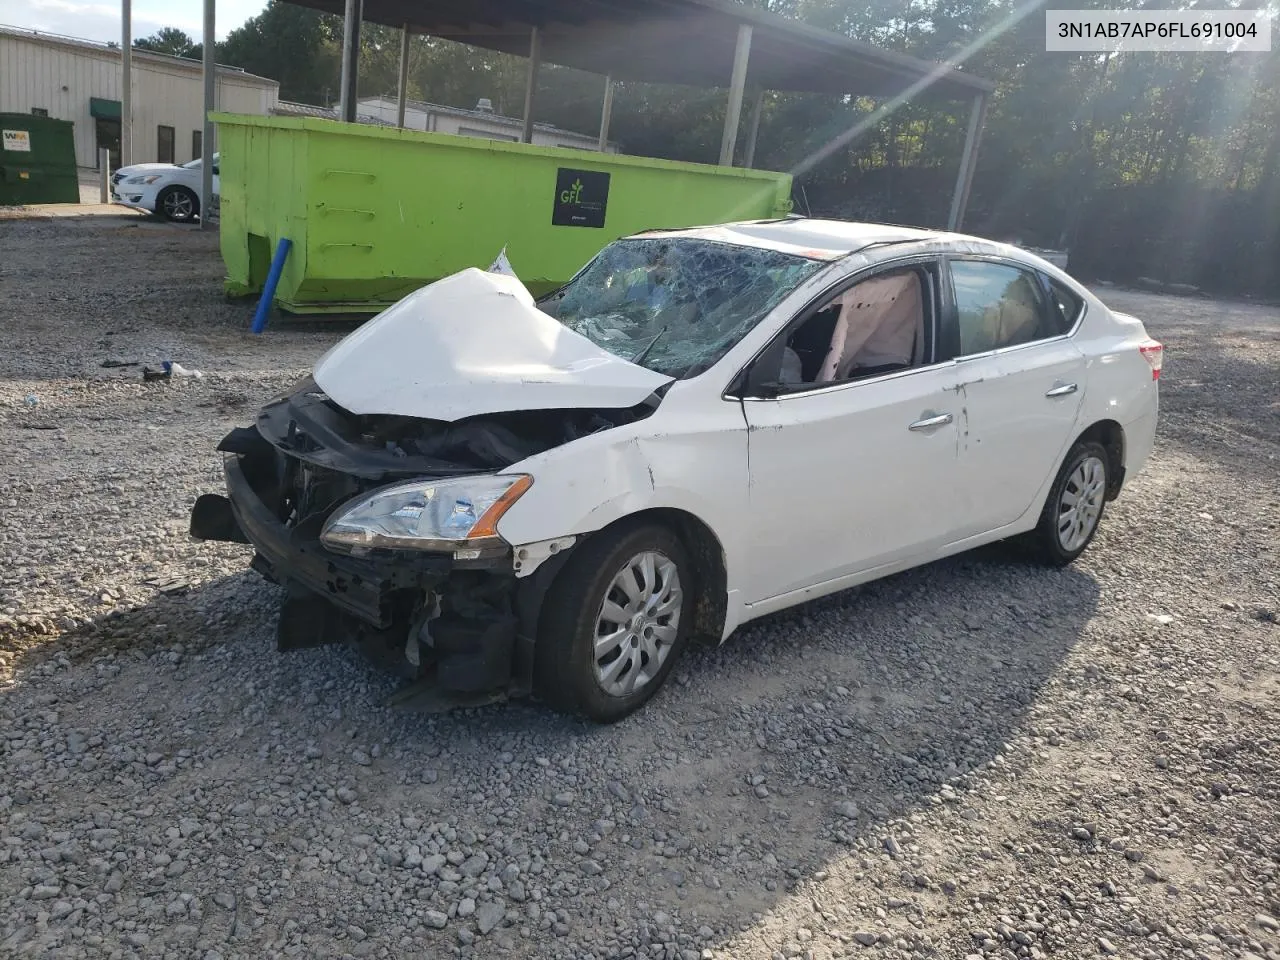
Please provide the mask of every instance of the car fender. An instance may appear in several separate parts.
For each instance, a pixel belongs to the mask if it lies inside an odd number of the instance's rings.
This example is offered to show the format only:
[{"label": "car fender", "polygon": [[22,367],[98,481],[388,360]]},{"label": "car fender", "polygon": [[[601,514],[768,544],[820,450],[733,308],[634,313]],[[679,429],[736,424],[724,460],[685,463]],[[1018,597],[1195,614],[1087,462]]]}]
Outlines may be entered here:
[{"label": "car fender", "polygon": [[602,431],[528,458],[502,471],[532,475],[534,483],[499,520],[496,531],[516,548],[559,538],[592,534],[616,522],[649,510],[677,510],[694,517],[709,529],[721,545],[730,599],[741,578],[746,546],[740,539],[748,498],[747,430],[739,404],[719,400],[701,416],[675,403],[670,395],[656,414],[637,423]]}]

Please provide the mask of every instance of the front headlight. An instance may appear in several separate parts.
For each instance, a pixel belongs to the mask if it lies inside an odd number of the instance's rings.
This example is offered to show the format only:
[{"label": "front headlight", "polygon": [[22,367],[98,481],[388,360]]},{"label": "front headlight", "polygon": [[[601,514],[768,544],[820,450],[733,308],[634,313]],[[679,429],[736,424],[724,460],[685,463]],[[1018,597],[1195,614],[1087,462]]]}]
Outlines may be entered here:
[{"label": "front headlight", "polygon": [[162,178],[160,175],[143,175],[129,178],[125,183],[132,184],[151,184]]},{"label": "front headlight", "polygon": [[373,549],[451,550],[459,560],[473,558],[472,551],[503,543],[496,532],[497,521],[533,483],[529,475],[487,475],[439,480],[421,480],[384,487],[335,512],[325,524],[319,537],[324,545],[340,552],[362,552]]}]

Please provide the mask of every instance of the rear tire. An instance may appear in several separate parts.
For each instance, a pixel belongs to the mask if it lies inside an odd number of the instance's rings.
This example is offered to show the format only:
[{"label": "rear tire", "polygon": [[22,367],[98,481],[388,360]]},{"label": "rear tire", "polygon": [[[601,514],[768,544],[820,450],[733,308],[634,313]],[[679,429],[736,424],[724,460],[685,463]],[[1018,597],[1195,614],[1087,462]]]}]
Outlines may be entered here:
[{"label": "rear tire", "polygon": [[535,660],[535,693],[556,709],[603,723],[615,722],[638,709],[663,685],[692,630],[695,577],[683,543],[672,531],[659,525],[647,524],[594,535],[573,553],[547,594],[540,623]]},{"label": "rear tire", "polygon": [[1049,492],[1037,527],[1029,535],[1029,543],[1039,560],[1049,566],[1061,567],[1070,564],[1089,546],[1100,525],[1105,509],[1110,470],[1107,450],[1096,441],[1079,441],[1071,448]]},{"label": "rear tire", "polygon": [[163,190],[157,198],[157,212],[166,219],[175,222],[192,222],[199,213],[199,199],[190,189],[180,186],[171,186]]}]

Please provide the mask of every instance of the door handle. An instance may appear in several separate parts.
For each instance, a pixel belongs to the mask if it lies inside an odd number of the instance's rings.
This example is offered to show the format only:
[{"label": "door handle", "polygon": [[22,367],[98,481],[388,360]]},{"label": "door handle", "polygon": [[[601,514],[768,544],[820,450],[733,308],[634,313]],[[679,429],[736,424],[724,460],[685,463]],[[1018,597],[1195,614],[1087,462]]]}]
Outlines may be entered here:
[{"label": "door handle", "polygon": [[928,431],[949,424],[953,421],[953,416],[949,413],[943,413],[925,417],[910,424],[908,429],[914,431]]},{"label": "door handle", "polygon": [[1068,383],[1054,387],[1046,392],[1045,397],[1052,398],[1066,396],[1077,392],[1079,386],[1075,383]]}]

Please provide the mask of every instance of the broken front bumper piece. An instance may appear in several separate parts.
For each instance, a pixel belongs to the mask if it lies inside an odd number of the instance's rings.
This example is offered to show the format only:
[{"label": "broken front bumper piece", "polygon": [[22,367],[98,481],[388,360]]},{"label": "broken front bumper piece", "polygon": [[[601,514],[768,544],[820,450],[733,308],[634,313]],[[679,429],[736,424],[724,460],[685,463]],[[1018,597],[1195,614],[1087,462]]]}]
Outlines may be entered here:
[{"label": "broken front bumper piece", "polygon": [[288,492],[307,465],[282,454],[255,430],[236,431],[223,442],[227,495],[204,495],[196,502],[191,515],[191,534],[199,539],[249,543],[257,550],[252,566],[266,578],[286,588],[277,633],[277,644],[282,651],[339,642],[358,646],[377,661],[409,678],[432,682],[441,694],[461,702],[527,694],[531,688],[534,638],[544,592],[569,551],[522,579],[516,578],[511,551],[479,561],[457,562],[451,554],[416,551],[373,551],[362,557],[340,555],[325,548],[318,539],[324,516],[312,516],[291,527],[281,517],[289,515]]}]

